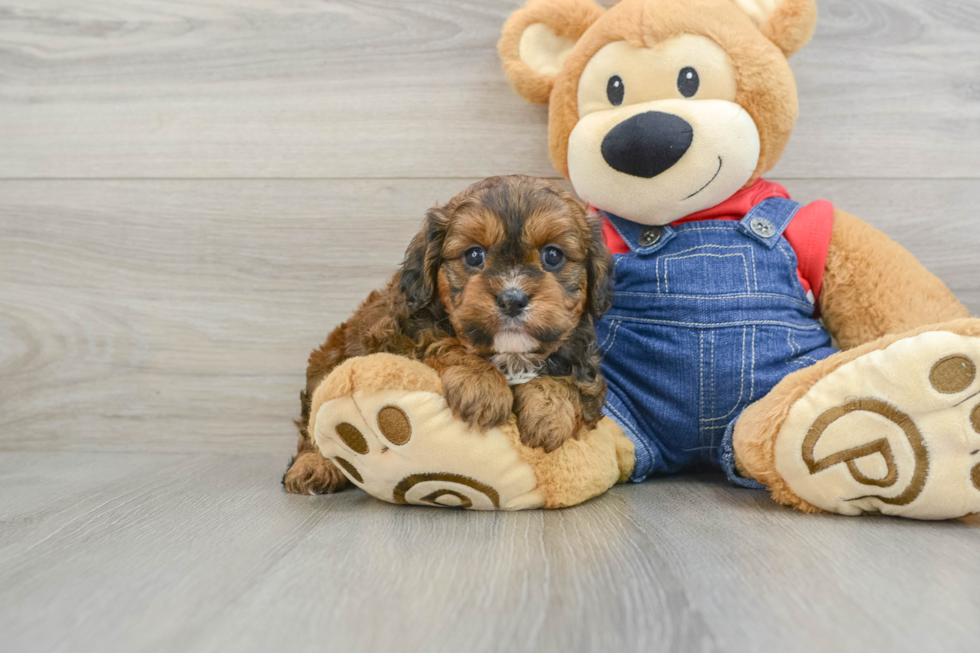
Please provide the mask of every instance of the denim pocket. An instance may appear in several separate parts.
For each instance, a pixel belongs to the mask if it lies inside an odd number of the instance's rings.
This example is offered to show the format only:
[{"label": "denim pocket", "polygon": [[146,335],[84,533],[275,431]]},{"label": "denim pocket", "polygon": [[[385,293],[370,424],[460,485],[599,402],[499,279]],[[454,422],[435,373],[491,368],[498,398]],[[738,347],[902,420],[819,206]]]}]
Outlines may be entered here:
[{"label": "denim pocket", "polygon": [[666,294],[689,294],[700,295],[705,293],[705,289],[710,288],[712,294],[735,294],[755,292],[758,288],[758,281],[753,246],[745,243],[745,245],[703,245],[662,257],[658,262],[658,278],[662,280],[659,290]]},{"label": "denim pocket", "polygon": [[700,395],[700,420],[702,428],[726,425],[740,413],[752,400],[755,393],[755,370],[756,326],[747,326],[723,329],[709,329],[701,331],[699,344],[701,364]]}]

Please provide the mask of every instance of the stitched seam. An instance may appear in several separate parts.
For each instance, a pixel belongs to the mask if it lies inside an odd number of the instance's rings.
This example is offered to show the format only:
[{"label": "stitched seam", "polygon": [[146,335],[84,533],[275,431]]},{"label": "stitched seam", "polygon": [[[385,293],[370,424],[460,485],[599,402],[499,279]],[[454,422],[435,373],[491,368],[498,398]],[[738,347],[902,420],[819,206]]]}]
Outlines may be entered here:
[{"label": "stitched seam", "polygon": [[715,401],[717,396],[717,392],[715,386],[715,356],[716,334],[712,333],[711,336],[711,365],[709,369],[710,373],[710,381],[711,385],[710,394],[711,401],[709,414],[714,414],[716,409]]},{"label": "stitched seam", "polygon": [[704,384],[704,373],[705,369],[704,362],[704,332],[699,330],[699,407],[699,421],[704,420],[704,405],[705,401]]},{"label": "stitched seam", "polygon": [[703,323],[648,319],[616,315],[611,317],[619,321],[630,322],[640,322],[644,323],[711,328],[717,327],[765,325],[783,326],[794,329],[801,330],[818,330],[823,328],[820,324],[809,326],[801,326],[781,321],[771,320],[760,320],[744,321],[721,323]]},{"label": "stitched seam", "polygon": [[796,342],[791,329],[787,329],[787,341],[791,348],[793,356],[795,357],[794,364],[798,365],[800,369],[808,366],[801,363],[804,361],[810,361],[811,365],[820,361],[810,356],[797,356],[801,353],[802,349]]},{"label": "stitched seam", "polygon": [[630,430],[639,435],[638,429],[636,425],[629,419],[625,416],[611,403],[607,403],[606,406],[622,420]]},{"label": "stitched seam", "polygon": [[646,438],[640,434],[638,427],[632,421],[628,419],[611,403],[607,403],[606,407],[619,417],[627,429],[628,427],[635,437],[630,439],[637,443],[641,444],[647,453],[651,463],[651,472],[656,463],[656,458]]},{"label": "stitched seam", "polygon": [[724,249],[730,249],[743,250],[747,249],[751,250],[751,245],[731,245],[727,246],[723,245],[708,244],[704,244],[698,246],[675,252],[665,256],[662,258],[669,259],[677,257],[677,255],[684,254],[707,248]]},{"label": "stitched seam", "polygon": [[664,266],[665,292],[669,295],[669,276],[667,268],[667,263],[671,261],[702,257],[717,258],[726,258],[741,257],[745,274],[746,286],[750,286],[748,267],[744,253],[728,254],[723,255],[717,254],[700,253],[682,257],[678,256],[664,257]]},{"label": "stitched seam", "polygon": [[[707,422],[726,420],[737,411],[744,395],[745,358],[746,351],[745,342],[745,337],[747,332],[747,328],[743,327],[742,356],[742,363],[740,373],[740,393],[738,399],[728,413],[724,416],[708,418],[704,418],[700,421]],[[712,374],[712,413],[714,413],[714,399],[715,395],[714,386],[714,374]],[[753,364],[754,362],[754,351],[753,353]],[[753,346],[754,344],[754,334],[753,336]],[[714,368],[712,365],[712,372]]]},{"label": "stitched seam", "polygon": [[[810,311],[813,309],[813,305],[809,301],[803,302],[794,297],[789,295],[773,294],[735,294],[713,295],[691,295],[673,294],[669,297],[683,299],[714,300],[744,298],[773,299],[778,299],[790,301]],[[624,296],[654,298],[664,297],[663,293],[616,292],[615,296]]]},{"label": "stitched seam", "polygon": [[618,329],[622,322],[621,321],[617,321],[613,330],[613,335],[612,342],[610,342],[608,348],[604,349],[603,352],[604,354],[611,350],[613,345],[615,342],[618,335]]},{"label": "stitched seam", "polygon": [[728,231],[737,230],[740,223],[736,221],[730,221],[732,226],[693,227],[687,228],[685,225],[680,225],[676,227],[673,227],[675,233],[700,231],[721,230]]},{"label": "stitched seam", "polygon": [[799,277],[799,261],[794,269],[792,259],[784,248],[783,244],[781,242],[776,248],[786,259],[791,270],[790,273],[791,274],[790,287],[793,287],[797,289],[797,294],[804,299],[806,299],[806,294]]},{"label": "stitched seam", "polygon": [[638,427],[629,419],[625,416],[611,403],[607,402],[604,406],[621,419],[621,428],[628,429],[634,437],[626,436],[636,444],[640,444],[647,453],[650,460],[651,470],[656,464],[656,458],[646,438],[640,434]]},{"label": "stitched seam", "polygon": [[612,321],[612,322],[606,336],[602,342],[598,346],[599,350],[605,351],[604,348],[605,345],[609,340],[612,334],[617,327],[619,323],[618,321]]},{"label": "stitched seam", "polygon": [[750,392],[748,400],[748,403],[752,402],[754,397],[754,375],[756,358],[755,355],[755,347],[757,328],[754,324],[752,330],[752,338],[751,342],[752,348],[752,357],[750,365]]}]

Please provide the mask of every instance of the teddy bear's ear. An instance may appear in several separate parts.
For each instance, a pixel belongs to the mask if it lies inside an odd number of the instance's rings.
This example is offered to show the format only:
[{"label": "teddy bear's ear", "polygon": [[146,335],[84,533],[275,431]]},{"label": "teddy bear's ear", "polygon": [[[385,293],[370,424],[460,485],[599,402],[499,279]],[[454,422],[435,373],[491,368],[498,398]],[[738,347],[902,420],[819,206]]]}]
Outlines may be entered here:
[{"label": "teddy bear's ear", "polygon": [[602,15],[605,10],[592,0],[532,0],[527,5],[513,13],[504,25],[498,49],[506,75],[514,89],[527,100],[537,103],[548,102],[555,78],[561,70],[566,59],[583,33]]},{"label": "teddy bear's ear", "polygon": [[751,18],[759,28],[764,36],[780,48],[787,57],[796,53],[807,44],[815,31],[817,19],[817,8],[815,0],[732,0],[735,4]]}]

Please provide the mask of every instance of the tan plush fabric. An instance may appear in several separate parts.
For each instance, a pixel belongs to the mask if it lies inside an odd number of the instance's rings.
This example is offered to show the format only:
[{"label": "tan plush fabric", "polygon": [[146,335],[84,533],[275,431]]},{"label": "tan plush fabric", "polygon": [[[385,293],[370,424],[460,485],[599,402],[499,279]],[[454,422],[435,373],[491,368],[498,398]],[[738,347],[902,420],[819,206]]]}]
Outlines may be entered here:
[{"label": "tan plush fabric", "polygon": [[567,507],[586,501],[629,477],[635,460],[631,443],[609,419],[603,419],[595,430],[549,454],[523,445],[514,419],[502,427],[483,433],[454,418],[445,401],[438,374],[423,364],[385,353],[348,360],[331,373],[314,391],[309,429],[323,455],[338,465],[352,482],[377,498],[390,502],[490,510]]},{"label": "tan plush fabric", "polygon": [[498,44],[498,51],[503,62],[505,74],[516,91],[529,101],[536,103],[547,103],[554,83],[554,75],[534,71],[520,56],[522,36],[528,27],[541,24],[548,26],[554,35],[577,41],[605,10],[591,0],[532,0],[525,7],[511,15],[504,25],[501,38]]},{"label": "tan plush fabric", "polygon": [[763,35],[777,45],[788,57],[802,49],[811,39],[816,27],[817,19],[817,8],[815,0],[733,0],[737,6],[745,12],[760,29]]},{"label": "tan plush fabric", "polygon": [[817,381],[800,400],[794,403],[777,435],[774,449],[776,471],[800,499],[825,510],[848,515],[874,512],[920,519],[949,519],[980,511],[980,493],[971,480],[972,473],[980,458],[972,454],[980,449],[980,437],[970,418],[980,405],[980,382],[975,361],[980,361],[980,338],[954,334],[947,331],[930,331],[914,337],[900,339],[887,347],[870,352],[842,366]]},{"label": "tan plush fabric", "polygon": [[[944,332],[980,339],[980,320],[968,318],[937,325],[926,325],[902,334],[888,335],[841,353],[788,376],[765,397],[746,409],[736,425],[733,442],[740,472],[765,484],[775,500],[806,512],[818,512],[821,508],[800,497],[781,475],[777,467],[776,441],[778,435],[793,408],[818,382],[843,366],[864,356],[884,349],[897,342],[931,332]],[[900,378],[915,371],[889,365],[888,372]],[[896,401],[890,397],[880,397],[886,401]]]},{"label": "tan plush fabric", "polygon": [[930,272],[900,245],[861,220],[837,209],[821,295],[821,310],[827,328],[845,350],[871,341],[888,334],[898,334],[921,326],[969,317],[969,313],[942,281]]},{"label": "tan plush fabric", "polygon": [[[443,397],[437,393],[391,389],[367,393],[356,391],[351,395],[333,399],[320,406],[315,419],[314,438],[323,455],[343,469],[351,481],[377,498],[390,502],[453,507],[459,506],[482,510],[541,508],[545,502],[533,469],[521,459],[512,445],[513,424],[483,433],[454,418]],[[410,423],[410,433],[393,433],[379,417],[381,412],[394,406],[406,415]],[[341,427],[360,432],[366,444],[363,453],[347,445]]]},{"label": "tan plush fabric", "polygon": [[[568,0],[535,0],[511,16],[505,26],[499,49],[508,78],[519,93],[535,102],[550,101],[549,136],[551,158],[556,169],[567,177],[567,139],[578,120],[577,95],[579,77],[592,56],[604,46],[615,41],[626,41],[637,47],[646,47],[676,35],[689,34],[703,35],[715,41],[729,53],[735,66],[738,83],[737,103],[746,109],[758,126],[762,148],[758,164],[749,184],[772,168],[779,159],[792,131],[798,112],[796,87],[783,50],[791,52],[803,47],[816,26],[816,8],[812,0],[785,0],[761,28],[731,0],[622,0],[604,13],[597,9],[584,10],[590,3]],[[582,36],[556,79],[544,78],[532,72],[519,58],[520,33],[532,23],[546,23],[558,34],[573,37],[578,33]]]},{"label": "tan plush fabric", "polygon": [[522,459],[534,469],[547,508],[558,508],[576,505],[601,494],[614,485],[628,479],[635,463],[635,454],[632,443],[617,425],[608,418],[603,418],[594,430],[580,440],[570,440],[556,451],[546,454],[542,449],[532,449],[522,444],[515,428],[512,432],[513,444]]}]

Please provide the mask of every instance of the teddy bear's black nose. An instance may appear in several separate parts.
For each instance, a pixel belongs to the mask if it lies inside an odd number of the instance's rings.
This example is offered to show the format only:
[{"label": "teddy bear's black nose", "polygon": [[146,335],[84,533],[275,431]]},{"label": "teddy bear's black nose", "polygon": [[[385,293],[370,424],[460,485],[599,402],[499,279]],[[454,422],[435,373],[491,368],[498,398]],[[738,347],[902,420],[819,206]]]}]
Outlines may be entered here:
[{"label": "teddy bear's black nose", "polygon": [[619,172],[643,178],[652,178],[664,172],[677,163],[690,147],[693,140],[693,129],[689,123],[676,115],[661,112],[651,111],[633,116],[617,125],[606,134],[601,145],[601,153],[608,165]]}]

